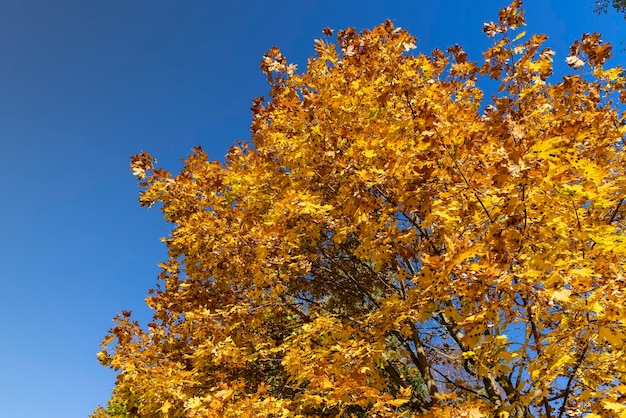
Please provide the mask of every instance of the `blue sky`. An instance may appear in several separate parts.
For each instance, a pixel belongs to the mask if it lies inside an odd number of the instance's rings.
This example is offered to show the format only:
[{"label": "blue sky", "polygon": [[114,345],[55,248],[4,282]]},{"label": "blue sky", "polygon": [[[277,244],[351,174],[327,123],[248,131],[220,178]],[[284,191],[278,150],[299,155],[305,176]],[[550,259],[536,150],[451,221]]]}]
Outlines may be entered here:
[{"label": "blue sky", "polygon": [[[322,28],[373,27],[388,18],[418,37],[418,51],[426,52],[460,43],[476,61],[489,42],[481,31],[483,22],[496,19],[498,9],[508,1],[484,0],[305,1],[299,2],[238,1],[167,1],[0,0],[0,231],[0,308],[5,321],[0,337],[0,415],[8,417],[86,417],[96,405],[107,402],[115,374],[99,365],[95,355],[115,313],[127,308],[145,323],[151,315],[143,302],[149,288],[154,287],[158,272],[157,263],[165,259],[165,248],[159,239],[169,231],[158,210],[141,209],[137,202],[138,186],[129,171],[129,156],[145,149],[158,159],[160,165],[175,172],[192,147],[201,144],[212,158],[220,159],[235,141],[248,139],[251,99],[267,93],[265,78],[258,68],[263,53],[276,44],[290,61],[302,66],[313,52],[313,40],[320,37]],[[625,60],[618,41],[626,39],[624,18],[614,13],[599,17],[592,13],[592,0],[534,0],[526,2],[528,33],[543,32],[550,36],[548,45],[557,51],[556,64],[563,67],[569,44],[583,32],[601,31],[605,39],[617,42],[615,65]]]}]

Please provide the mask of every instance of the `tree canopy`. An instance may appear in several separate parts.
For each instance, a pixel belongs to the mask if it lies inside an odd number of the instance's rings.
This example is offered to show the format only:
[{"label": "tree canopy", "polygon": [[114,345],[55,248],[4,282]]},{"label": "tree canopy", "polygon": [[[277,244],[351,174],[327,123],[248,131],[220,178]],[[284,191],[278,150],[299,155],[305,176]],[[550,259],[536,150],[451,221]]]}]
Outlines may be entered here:
[{"label": "tree canopy", "polygon": [[609,6],[613,8],[619,13],[624,14],[624,18],[626,19],[626,0],[596,0],[594,9],[596,13],[607,13]]},{"label": "tree canopy", "polygon": [[[572,73],[552,81],[553,51],[542,45],[548,37],[518,32],[525,20],[520,1],[515,1],[483,28],[493,42],[480,64],[472,61],[459,45],[427,55],[414,52],[416,38],[389,22],[361,33],[349,28],[315,41],[315,53],[301,73],[275,47],[264,56],[261,66],[271,89],[269,97],[254,101],[250,142],[233,146],[224,161],[211,161],[199,147],[186,159],[181,173],[174,175],[156,166],[154,158],[146,152],[132,158],[132,169],[143,187],[139,201],[145,206],[160,205],[165,219],[173,225],[159,286],[145,300],[154,311],[154,320],[145,328],[124,311],[104,341],[99,360],[119,373],[109,407],[97,409],[93,416],[188,417],[508,417],[626,417],[626,236],[626,160],[623,146],[626,124],[618,104],[626,102],[626,79],[621,68],[606,66],[612,48],[596,34],[587,34],[574,43],[567,58]],[[499,83],[499,91],[487,99],[479,85],[489,78]]]}]

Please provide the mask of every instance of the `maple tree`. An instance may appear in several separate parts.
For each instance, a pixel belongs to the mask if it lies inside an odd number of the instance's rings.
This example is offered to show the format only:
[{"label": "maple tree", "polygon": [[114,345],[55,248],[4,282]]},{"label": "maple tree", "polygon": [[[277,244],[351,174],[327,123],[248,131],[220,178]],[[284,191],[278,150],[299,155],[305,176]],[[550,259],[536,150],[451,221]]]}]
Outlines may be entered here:
[{"label": "maple tree", "polygon": [[[625,158],[623,146],[626,124],[617,104],[626,102],[626,79],[621,67],[605,67],[612,50],[597,34],[585,35],[571,47],[567,62],[575,71],[552,83],[553,50],[542,46],[547,36],[517,33],[525,18],[519,0],[500,11],[499,21],[485,24],[485,33],[494,40],[481,65],[471,61],[459,45],[427,55],[413,53],[415,38],[389,22],[359,33],[352,29],[339,31],[334,43],[328,28],[325,39],[315,41],[315,54],[302,74],[274,47],[261,61],[271,89],[269,99],[258,98],[253,105],[252,141],[232,147],[224,162],[212,161],[197,147],[177,176],[157,167],[147,152],[133,157],[131,166],[143,189],[139,200],[143,206],[161,205],[165,219],[173,224],[167,261],[162,264],[161,285],[146,298],[155,318],[145,329],[124,311],[104,341],[99,361],[119,372],[109,407],[98,409],[93,416],[190,417],[352,417],[507,417],[626,417],[626,315]],[[497,80],[500,89],[487,101],[478,85],[485,78]]]},{"label": "maple tree", "polygon": [[594,11],[599,14],[602,13],[607,13],[608,7],[610,6],[615,9],[619,13],[623,13],[626,20],[626,0],[595,0]]}]

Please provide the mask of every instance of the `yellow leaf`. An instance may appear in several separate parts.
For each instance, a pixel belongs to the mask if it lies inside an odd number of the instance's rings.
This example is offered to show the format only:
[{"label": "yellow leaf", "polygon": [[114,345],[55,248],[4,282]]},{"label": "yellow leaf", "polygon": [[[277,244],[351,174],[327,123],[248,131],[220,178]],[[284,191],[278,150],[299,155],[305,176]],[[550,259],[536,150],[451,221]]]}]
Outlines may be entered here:
[{"label": "yellow leaf", "polygon": [[621,68],[617,67],[615,68],[611,68],[606,70],[601,73],[601,77],[605,78],[609,80],[613,81],[619,78],[621,75],[623,71]]},{"label": "yellow leaf", "polygon": [[604,313],[605,309],[599,302],[595,301],[591,308],[591,311],[601,316]]},{"label": "yellow leaf", "polygon": [[614,348],[618,348],[622,346],[624,342],[622,338],[618,335],[617,335],[610,329],[606,327],[601,327],[598,332],[599,336],[611,344]]},{"label": "yellow leaf", "polygon": [[557,136],[539,141],[531,147],[529,151],[543,158],[550,157],[554,150],[558,148],[560,144],[566,141],[566,138],[560,136]]},{"label": "yellow leaf", "polygon": [[322,381],[322,388],[325,389],[330,389],[334,387],[336,387],[335,386],[332,381],[327,378],[323,378]]},{"label": "yellow leaf", "polygon": [[161,408],[160,407],[160,411],[166,414],[173,405],[168,401],[165,401]]},{"label": "yellow leaf", "polygon": [[396,400],[387,401],[386,403],[393,406],[398,407],[410,401],[407,399],[394,399]]},{"label": "yellow leaf", "polygon": [[622,403],[615,402],[607,400],[603,400],[602,403],[604,408],[618,413],[622,411],[626,410],[626,405]]},{"label": "yellow leaf", "polygon": [[520,39],[526,35],[526,31],[523,31],[517,35],[513,40],[513,42],[514,42]]},{"label": "yellow leaf", "polygon": [[467,417],[470,418],[482,418],[487,416],[487,415],[477,408],[472,408],[467,411]]},{"label": "yellow leaf", "polygon": [[551,368],[554,369],[558,368],[568,363],[572,358],[570,355],[566,354],[562,356],[559,359]]},{"label": "yellow leaf", "polygon": [[376,155],[376,151],[371,149],[366,149],[368,150],[364,150],[363,153],[364,154],[366,158],[370,159],[374,157]]},{"label": "yellow leaf", "polygon": [[466,359],[473,358],[477,355],[476,354],[474,351],[464,351],[466,352],[462,352],[462,357]]},{"label": "yellow leaf", "polygon": [[568,289],[560,289],[562,290],[554,291],[552,294],[552,299],[561,302],[567,302],[570,300],[570,296],[572,291]]},{"label": "yellow leaf", "polygon": [[579,69],[585,65],[585,61],[584,61],[577,56],[573,55],[572,56],[568,56],[566,59],[566,63],[570,66],[571,66],[575,69]]},{"label": "yellow leaf", "polygon": [[439,400],[444,400],[457,399],[459,395],[453,392],[451,392],[449,393],[442,393],[435,395],[435,398]]},{"label": "yellow leaf", "polygon": [[232,389],[223,389],[225,390],[221,390],[214,393],[214,396],[223,399],[221,400],[226,400],[230,398],[234,392]]}]

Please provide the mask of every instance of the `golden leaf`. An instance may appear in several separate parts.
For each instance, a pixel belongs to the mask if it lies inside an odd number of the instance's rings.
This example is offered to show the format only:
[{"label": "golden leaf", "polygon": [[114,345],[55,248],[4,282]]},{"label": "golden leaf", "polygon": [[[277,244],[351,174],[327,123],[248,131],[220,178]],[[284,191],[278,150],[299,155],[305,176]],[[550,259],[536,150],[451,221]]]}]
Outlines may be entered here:
[{"label": "golden leaf", "polygon": [[576,69],[578,69],[584,66],[585,62],[577,56],[568,56],[566,59],[566,63]]},{"label": "golden leaf", "polygon": [[604,408],[611,411],[618,413],[622,412],[622,411],[626,410],[626,404],[607,400],[603,400],[602,403]]},{"label": "golden leaf", "polygon": [[173,406],[169,401],[165,401],[160,409],[161,412],[165,414],[167,414],[169,410]]}]

